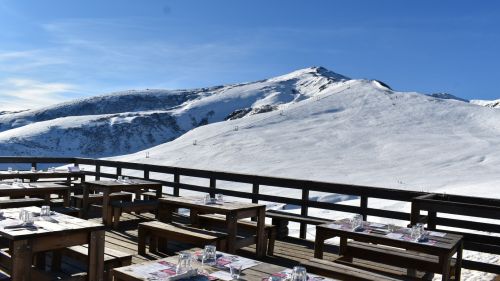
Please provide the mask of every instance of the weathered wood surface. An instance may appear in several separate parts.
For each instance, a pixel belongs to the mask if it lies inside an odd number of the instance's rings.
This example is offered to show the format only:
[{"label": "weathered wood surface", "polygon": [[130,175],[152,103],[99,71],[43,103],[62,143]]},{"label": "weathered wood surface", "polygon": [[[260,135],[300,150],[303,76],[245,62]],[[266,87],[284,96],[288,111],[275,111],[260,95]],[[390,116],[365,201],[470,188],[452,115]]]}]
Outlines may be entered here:
[{"label": "weathered wood surface", "polygon": [[[57,250],[76,245],[89,244],[89,251],[88,268],[87,273],[90,280],[103,281],[104,235],[104,226],[97,223],[57,213],[47,218],[37,216],[33,225],[29,226],[20,225],[21,222],[18,220],[20,209],[5,209],[3,218],[0,222],[0,235],[5,239],[9,240],[11,257],[10,272],[13,281],[32,280],[31,267],[33,258],[35,254],[53,250]],[[24,209],[34,213],[40,213],[40,208],[36,207],[30,207]]]},{"label": "weathered wood surface", "polygon": [[[406,212],[378,209],[370,206],[370,198],[376,198],[407,202],[418,196],[433,194],[424,192],[402,190],[379,187],[353,185],[294,179],[195,169],[135,163],[96,159],[65,157],[0,157],[0,163],[12,163],[25,169],[30,166],[34,168],[38,165],[51,163],[51,166],[58,166],[67,164],[80,165],[89,165],[86,169],[85,174],[97,179],[104,178],[115,178],[120,174],[126,174],[125,170],[139,171],[147,179],[151,179],[159,182],[165,186],[173,188],[173,195],[179,196],[180,189],[211,193],[223,193],[224,195],[245,198],[257,204],[261,200],[270,202],[299,205],[302,214],[307,214],[307,208],[314,208],[362,214],[364,218],[371,216],[410,221],[410,213]],[[435,227],[439,229],[439,225],[464,228],[464,230],[457,229],[456,233],[465,233],[465,249],[473,250],[486,253],[500,254],[500,247],[495,233],[491,235],[487,232],[498,232],[498,223],[487,224],[471,221],[467,218],[459,219],[451,219],[434,216]],[[302,200],[303,195],[314,191],[359,196],[360,206],[349,206],[337,203]],[[496,199],[446,194],[444,200],[467,204],[493,206],[500,207],[500,200]],[[294,198],[264,194],[260,194],[261,186],[281,187],[287,189],[301,190],[302,196]],[[482,271],[500,273],[500,266],[490,263],[468,260],[463,260],[464,267]],[[223,181],[248,184],[251,192],[237,191],[217,188],[217,181]],[[185,182],[184,177],[194,178],[209,179],[209,185],[196,185]],[[466,234],[468,229],[484,231],[482,235],[476,234]],[[302,228],[300,237],[305,238],[304,226]],[[114,168],[116,172],[108,172],[107,167]],[[433,219],[433,212],[429,212],[429,218]],[[419,217],[426,221],[427,217],[423,215]],[[171,177],[173,180],[164,180]],[[285,190],[282,194],[288,194]]]},{"label": "weathered wood surface", "polygon": [[84,183],[83,188],[83,201],[84,215],[86,216],[88,212],[88,205],[90,191],[98,192],[102,192],[103,196],[102,205],[102,223],[106,226],[112,226],[113,216],[112,208],[110,204],[111,199],[109,194],[127,191],[134,192],[139,195],[141,191],[153,189],[155,190],[158,197],[161,197],[162,191],[162,185],[156,182],[136,179],[132,179],[128,181],[108,180],[89,181]]},{"label": "weathered wood surface", "polygon": [[62,197],[64,201],[64,206],[69,207],[69,200],[71,189],[68,185],[52,182],[33,182],[31,183],[0,183],[0,197],[1,197],[38,196],[44,197],[48,206],[50,202],[50,195],[54,194],[58,195]]},{"label": "weathered wood surface", "polygon": [[266,250],[265,219],[265,205],[259,204],[240,202],[226,202],[218,204],[205,204],[200,198],[190,197],[180,197],[170,196],[159,199],[158,216],[158,220],[165,222],[172,222],[172,214],[179,208],[185,208],[190,209],[190,218],[193,225],[199,225],[198,217],[198,213],[207,213],[222,214],[226,216],[226,230],[228,235],[227,240],[227,246],[226,250],[230,253],[234,253],[237,248],[237,237],[238,219],[251,218],[256,218],[257,225],[255,234],[257,238],[257,257],[264,257]]},{"label": "weathered wood surface", "polygon": [[[455,270],[455,280],[460,280],[460,272],[463,242],[463,236],[454,234],[446,234],[444,237],[434,236],[429,237],[436,243],[425,243],[392,238],[386,236],[387,232],[383,232],[378,228],[373,226],[368,222],[364,222],[364,231],[354,231],[347,227],[350,223],[345,220],[334,221],[334,224],[327,224],[316,226],[315,258],[322,258],[324,240],[335,237],[340,237],[340,241],[339,256],[360,257],[368,259],[371,257],[379,262],[401,266],[400,261],[405,260],[408,268],[431,270],[442,275],[442,280],[450,280],[451,259],[454,254],[457,254]],[[436,256],[436,261],[431,260],[421,255],[403,255],[399,252],[388,249],[375,246],[371,251],[366,247],[349,245],[348,239],[352,239],[356,241],[399,248],[417,252]],[[397,227],[395,233],[408,235],[410,229],[406,228]]]},{"label": "weathered wood surface", "polygon": [[56,170],[51,172],[47,171],[34,171],[36,172],[28,171],[11,171],[13,172],[5,171],[0,171],[0,180],[15,179],[24,179],[28,180],[35,181],[39,179],[54,179],[59,178],[69,180],[72,178],[78,178],[84,180],[86,175],[85,171],[74,172],[70,172],[67,170]]}]

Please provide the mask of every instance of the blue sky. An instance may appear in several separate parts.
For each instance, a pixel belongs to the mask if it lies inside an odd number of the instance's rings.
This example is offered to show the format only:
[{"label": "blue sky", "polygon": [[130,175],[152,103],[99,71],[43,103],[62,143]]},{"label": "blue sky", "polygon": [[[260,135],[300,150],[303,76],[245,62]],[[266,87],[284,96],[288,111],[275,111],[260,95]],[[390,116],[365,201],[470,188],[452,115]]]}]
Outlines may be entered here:
[{"label": "blue sky", "polygon": [[382,80],[397,90],[428,93],[446,92],[468,99],[500,99],[498,86],[500,55],[500,4],[496,1],[424,1],[368,0],[364,1],[306,0],[210,0],[143,1],[109,0],[104,1],[30,0],[0,0],[0,109],[32,108],[75,98],[128,89],[161,88],[171,89],[200,87],[257,80],[286,73],[301,68],[319,65],[353,78],[366,78]]}]

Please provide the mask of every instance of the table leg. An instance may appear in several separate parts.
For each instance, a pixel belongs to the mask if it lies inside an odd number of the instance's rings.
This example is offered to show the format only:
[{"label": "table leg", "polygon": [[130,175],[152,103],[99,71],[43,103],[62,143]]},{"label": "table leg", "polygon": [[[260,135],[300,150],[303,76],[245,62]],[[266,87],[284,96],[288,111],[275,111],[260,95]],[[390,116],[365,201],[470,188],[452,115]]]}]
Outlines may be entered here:
[{"label": "table leg", "polygon": [[102,208],[103,224],[106,226],[111,226],[112,222],[112,218],[113,216],[112,212],[112,208],[110,208],[110,191],[107,189],[103,191],[103,199]]},{"label": "table leg", "polygon": [[439,257],[440,264],[442,265],[442,281],[448,281],[450,277],[450,269],[451,257],[447,255],[444,255]]},{"label": "table leg", "polygon": [[257,216],[257,236],[256,251],[257,257],[264,257],[266,254],[266,245],[268,241],[266,241],[265,226],[265,207],[261,207],[258,209]]},{"label": "table leg", "polygon": [[168,223],[172,222],[173,217],[173,213],[175,210],[175,208],[171,208],[168,204],[162,203],[161,202],[158,204],[158,208],[157,212],[156,217],[159,221],[166,223]]},{"label": "table leg", "polygon": [[102,229],[98,231],[91,232],[90,237],[88,253],[88,276],[89,280],[104,281],[104,253],[105,233]]},{"label": "table leg", "polygon": [[237,215],[231,212],[226,215],[226,221],[228,234],[227,241],[227,252],[231,254],[234,254],[236,249],[235,244],[236,244],[237,226]]},{"label": "table leg", "polygon": [[157,199],[161,198],[162,196],[162,187],[160,187],[156,189],[156,195]]},{"label": "table leg", "polygon": [[463,249],[463,241],[462,241],[459,246],[457,250],[457,256],[455,266],[455,281],[460,281],[461,279],[461,272]]},{"label": "table leg", "polygon": [[[175,208],[173,208],[167,204],[163,203],[159,203],[157,213],[157,219],[162,222],[167,223],[171,223],[173,219],[173,213],[175,210]],[[163,252],[168,249],[168,242],[166,239],[159,237],[154,239],[154,235],[151,235],[150,246],[150,250],[151,252],[151,248],[156,248]]]},{"label": "table leg", "polygon": [[69,187],[68,189],[65,193],[64,191],[63,198],[63,206],[65,207],[69,207],[70,205],[71,191]]},{"label": "table leg", "polygon": [[190,209],[190,222],[192,226],[198,227],[199,225],[199,214],[198,210],[192,209]]},{"label": "table leg", "polygon": [[319,230],[321,229],[316,229],[316,234],[314,248],[314,258],[322,259],[323,258],[324,246],[325,238],[323,234],[324,233]]},{"label": "table leg", "polygon": [[82,204],[82,217],[84,218],[88,218],[89,204],[89,188],[87,184],[83,184]]},{"label": "table leg", "polygon": [[32,248],[28,240],[20,240],[16,241],[12,242],[11,260],[12,258],[11,271],[11,280],[18,281],[31,280],[32,251]]}]

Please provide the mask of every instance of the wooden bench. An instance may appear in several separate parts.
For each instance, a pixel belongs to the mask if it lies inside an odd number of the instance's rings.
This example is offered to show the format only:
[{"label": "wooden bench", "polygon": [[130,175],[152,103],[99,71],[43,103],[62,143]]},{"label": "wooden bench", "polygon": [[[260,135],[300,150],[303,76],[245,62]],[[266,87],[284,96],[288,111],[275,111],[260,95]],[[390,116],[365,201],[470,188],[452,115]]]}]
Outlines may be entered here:
[{"label": "wooden bench", "polygon": [[144,200],[154,200],[158,199],[156,193],[156,191],[146,191],[148,192],[144,192],[140,194],[142,195]]},{"label": "wooden bench", "polygon": [[80,213],[81,209],[80,208],[72,207],[55,207],[50,209],[55,212],[67,215],[76,217],[80,217]]},{"label": "wooden bench", "polygon": [[[442,269],[439,265],[437,256],[430,255],[423,253],[385,246],[355,241],[349,241],[347,248],[348,253],[358,257],[362,257],[363,260],[373,261],[374,262],[385,263],[392,266],[404,268],[413,268],[427,273],[419,279],[425,279],[433,277],[433,272],[441,272]],[[349,256],[338,258],[337,261],[346,264],[350,264],[352,260]],[[450,271],[452,278],[454,274],[455,259],[452,259]]]},{"label": "wooden bench", "polygon": [[308,272],[321,275],[327,277],[344,280],[357,281],[377,281],[404,280],[399,278],[394,278],[369,271],[341,264],[326,260],[318,259],[313,258],[301,263],[306,267]]},{"label": "wooden bench", "polygon": [[[125,192],[122,192],[118,193],[114,193],[110,194],[110,200],[113,201],[132,201],[132,193]],[[102,205],[103,199],[103,195],[101,194],[89,194],[88,203],[89,204],[97,204]],[[83,206],[83,196],[84,195],[81,194],[77,195],[73,195],[71,198],[73,202],[73,205],[78,208],[82,208]]]},{"label": "wooden bench", "polygon": [[110,203],[113,211],[113,229],[118,227],[119,220],[123,212],[132,212],[139,213],[147,211],[155,211],[158,207],[158,200],[134,200],[133,202],[123,201],[114,201]]},{"label": "wooden bench", "polygon": [[[132,261],[132,254],[125,253],[117,250],[105,247],[104,252],[104,261],[105,279],[110,281],[112,280],[112,276],[111,272],[113,268],[125,266],[130,265]],[[88,244],[78,246],[74,246],[66,248],[62,251],[62,255],[73,259],[84,264],[88,263]]]},{"label": "wooden bench", "polygon": [[13,208],[20,208],[25,207],[36,206],[41,207],[39,206],[45,205],[45,200],[40,198],[21,198],[17,199],[0,200],[0,209]]},{"label": "wooden bench", "polygon": [[289,235],[288,224],[289,221],[296,222],[303,224],[318,225],[332,222],[332,220],[325,219],[309,216],[305,216],[298,214],[291,213],[283,211],[273,210],[266,210],[266,217],[272,218],[272,225],[277,226],[277,238],[283,238]]},{"label": "wooden bench", "polygon": [[169,224],[156,221],[151,221],[138,224],[138,251],[139,255],[146,255],[146,241],[148,237],[150,238],[149,249],[151,253],[157,251],[159,238],[165,239],[167,241],[172,240],[197,246],[202,247],[208,244],[215,244],[218,249],[225,250],[225,248],[227,233],[205,230],[173,223]]},{"label": "wooden bench", "polygon": [[[221,229],[225,229],[226,225],[226,220],[225,216],[221,215],[213,214],[198,215],[199,223],[204,227]],[[265,224],[265,232],[267,243],[267,255],[273,256],[274,249],[277,232],[277,228],[273,225],[269,224]],[[255,235],[257,228],[257,223],[253,221],[248,221],[238,220],[238,229],[247,234]],[[256,243],[256,237],[254,237],[254,243]]]}]

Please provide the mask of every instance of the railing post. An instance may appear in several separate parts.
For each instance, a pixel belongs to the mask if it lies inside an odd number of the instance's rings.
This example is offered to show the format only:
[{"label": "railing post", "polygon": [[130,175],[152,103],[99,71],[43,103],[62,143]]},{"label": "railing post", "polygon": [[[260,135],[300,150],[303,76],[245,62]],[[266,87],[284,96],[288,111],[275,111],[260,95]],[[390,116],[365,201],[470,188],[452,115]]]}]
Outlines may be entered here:
[{"label": "railing post", "polygon": [[120,167],[116,167],[116,176],[118,177],[122,175],[122,168]]},{"label": "railing post", "polygon": [[[303,190],[302,188],[302,196],[301,211],[301,215],[303,216],[307,216],[308,214],[309,190],[308,188],[304,188]],[[299,237],[303,239],[306,239],[307,231],[307,224],[305,223],[301,223],[300,226],[300,230]]]},{"label": "railing post", "polygon": [[180,176],[176,171],[174,174],[174,182],[175,184],[173,188],[173,195],[175,196],[179,196],[179,188],[178,184],[180,183]]},{"label": "railing post", "polygon": [[[254,196],[259,194],[260,185],[256,183],[253,183],[252,188],[252,203],[257,204],[258,204],[259,200]],[[257,221],[257,219],[256,217],[252,217],[251,220],[253,221]]]},{"label": "railing post", "polygon": [[[252,187],[252,195],[257,195],[259,194],[259,190],[260,188],[259,184],[255,183],[254,183]],[[258,204],[259,200],[256,197],[252,196],[252,203],[257,204]]]},{"label": "railing post", "polygon": [[35,171],[37,167],[37,163],[36,162],[32,162],[31,165],[32,168],[35,168]]},{"label": "railing post", "polygon": [[212,198],[215,197],[216,189],[216,179],[215,177],[211,177],[210,180],[210,184],[209,182],[210,187],[210,191],[209,193]]},{"label": "railing post", "polygon": [[143,177],[146,181],[147,180],[149,179],[149,174],[150,174],[149,170],[144,169],[146,170],[142,171],[144,172]]},{"label": "railing post", "polygon": [[435,211],[428,211],[428,213],[427,228],[430,229],[435,230],[436,228],[436,222],[437,212]]},{"label": "railing post", "polygon": [[368,197],[364,196],[361,196],[360,201],[361,214],[363,218],[364,221],[367,221],[367,215],[368,201]]},{"label": "railing post", "polygon": [[95,168],[95,174],[96,172],[95,179],[96,181],[100,180],[100,173],[101,167],[100,165],[96,165]]}]

